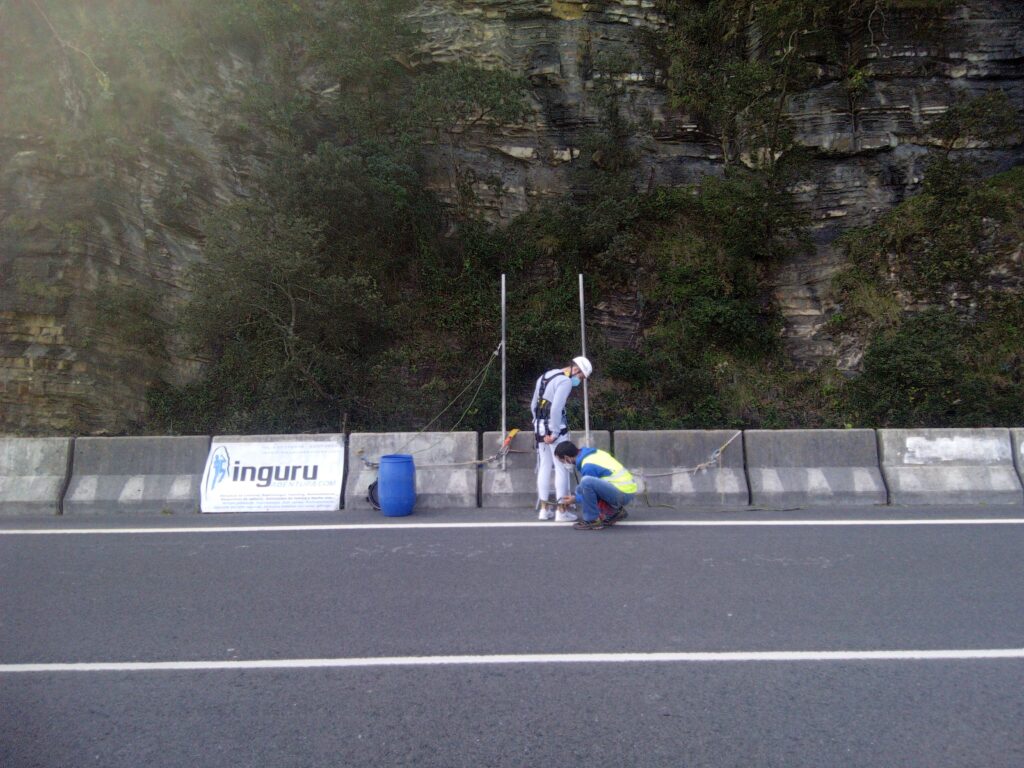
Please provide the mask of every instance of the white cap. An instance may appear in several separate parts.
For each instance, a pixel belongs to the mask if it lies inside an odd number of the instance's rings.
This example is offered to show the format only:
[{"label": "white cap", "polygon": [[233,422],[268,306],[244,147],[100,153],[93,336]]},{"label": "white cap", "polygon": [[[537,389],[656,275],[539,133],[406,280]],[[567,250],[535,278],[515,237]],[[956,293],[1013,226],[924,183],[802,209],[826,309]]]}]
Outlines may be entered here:
[{"label": "white cap", "polygon": [[582,356],[573,358],[573,363],[578,367],[585,377],[589,378],[591,376],[593,369],[591,362],[586,358]]}]

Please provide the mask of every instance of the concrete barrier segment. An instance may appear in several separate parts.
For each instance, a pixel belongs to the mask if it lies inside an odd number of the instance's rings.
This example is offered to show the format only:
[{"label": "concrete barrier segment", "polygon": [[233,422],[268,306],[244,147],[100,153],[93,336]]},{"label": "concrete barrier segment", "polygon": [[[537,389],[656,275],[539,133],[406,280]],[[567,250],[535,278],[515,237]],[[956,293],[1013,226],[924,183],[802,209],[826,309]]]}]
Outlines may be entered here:
[{"label": "concrete barrier segment", "polygon": [[75,439],[72,477],[63,501],[64,514],[143,513],[192,513],[199,511],[201,483],[210,443],[210,437],[131,437],[97,438],[88,437]]},{"label": "concrete barrier segment", "polygon": [[[500,461],[485,465],[481,472],[481,506],[486,509],[520,509],[526,511],[534,511],[537,499],[537,454],[535,448],[535,437],[533,431],[522,431],[513,438],[503,469]],[[499,432],[484,432],[482,448],[484,458],[491,456],[497,452],[505,437]],[[611,433],[601,430],[591,430],[590,446],[608,451],[611,443]],[[582,448],[586,434],[581,430],[569,433],[569,439]],[[549,498],[555,498],[553,480]],[[576,488],[574,480],[570,485],[570,493]]]},{"label": "concrete barrier segment", "polygon": [[1024,503],[1024,490],[1015,466],[1010,430],[1002,428],[980,429],[909,429],[879,430],[879,438],[881,465],[890,493],[890,503],[897,505],[999,505]]},{"label": "concrete barrier segment", "polygon": [[752,505],[771,508],[794,507],[809,507],[834,504],[853,505],[885,505],[888,499],[886,486],[879,466],[876,432],[869,429],[845,430],[819,430],[749,430],[744,433],[747,470],[750,485]]},{"label": "concrete barrier segment", "polygon": [[367,497],[369,486],[378,478],[378,468],[366,466],[363,459],[377,465],[382,455],[397,454],[412,454],[416,472],[416,509],[476,508],[478,504],[478,435],[474,432],[436,432],[406,433],[352,433],[349,437],[347,461],[348,472],[344,495],[346,509],[372,509]]},{"label": "concrete barrier segment", "polygon": [[67,479],[72,442],[72,438],[0,438],[0,516],[9,516],[39,514],[59,514],[62,495]]},{"label": "concrete barrier segment", "polygon": [[1011,437],[1014,459],[1017,471],[1023,486],[1024,486],[1024,429],[1011,429]]},{"label": "concrete barrier segment", "polygon": [[[748,506],[749,494],[743,459],[743,435],[736,430],[687,430],[639,431],[621,430],[614,433],[616,458],[637,476],[643,497],[633,504],[642,504],[644,498],[653,505],[667,505],[677,508],[726,509]],[[697,471],[693,469],[707,463],[718,449],[722,454],[705,468]]]}]

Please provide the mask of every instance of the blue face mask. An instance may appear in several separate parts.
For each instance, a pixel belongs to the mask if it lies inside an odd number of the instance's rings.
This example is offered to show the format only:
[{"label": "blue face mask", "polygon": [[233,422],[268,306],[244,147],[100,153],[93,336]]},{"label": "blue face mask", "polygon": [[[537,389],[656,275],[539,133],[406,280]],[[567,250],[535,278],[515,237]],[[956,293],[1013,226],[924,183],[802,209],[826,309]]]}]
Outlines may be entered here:
[{"label": "blue face mask", "polygon": [[570,380],[573,387],[578,387],[581,383],[581,379],[577,376],[573,376]]}]

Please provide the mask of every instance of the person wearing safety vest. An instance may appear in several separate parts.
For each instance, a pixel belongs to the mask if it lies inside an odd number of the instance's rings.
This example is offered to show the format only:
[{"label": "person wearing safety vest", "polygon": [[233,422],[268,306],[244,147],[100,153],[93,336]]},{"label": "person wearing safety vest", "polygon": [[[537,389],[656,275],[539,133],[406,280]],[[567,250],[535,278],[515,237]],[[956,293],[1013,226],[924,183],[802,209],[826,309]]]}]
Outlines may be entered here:
[{"label": "person wearing safety vest", "polygon": [[553,452],[557,445],[569,439],[569,433],[565,411],[565,404],[573,389],[592,375],[593,367],[587,358],[580,356],[573,359],[568,367],[548,371],[537,380],[531,403],[531,408],[537,453],[537,486],[539,519],[568,522],[577,520],[575,513],[560,510],[556,513],[548,504],[553,472],[556,500],[568,495],[569,473],[556,459]]},{"label": "person wearing safety vest", "polygon": [[555,458],[568,468],[574,466],[582,478],[575,493],[577,503],[581,503],[583,519],[574,524],[574,528],[580,530],[596,530],[612,525],[628,516],[625,507],[634,497],[639,489],[632,474],[608,452],[593,448],[579,448],[569,440],[555,447]]}]

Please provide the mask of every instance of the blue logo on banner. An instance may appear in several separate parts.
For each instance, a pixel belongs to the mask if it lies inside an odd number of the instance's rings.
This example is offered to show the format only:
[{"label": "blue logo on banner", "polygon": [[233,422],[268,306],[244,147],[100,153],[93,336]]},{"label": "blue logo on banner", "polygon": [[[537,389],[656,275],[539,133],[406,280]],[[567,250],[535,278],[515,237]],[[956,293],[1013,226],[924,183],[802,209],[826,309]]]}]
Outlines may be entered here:
[{"label": "blue logo on banner", "polygon": [[228,473],[228,467],[230,463],[230,458],[229,453],[225,446],[219,446],[214,453],[212,461],[212,472],[209,478],[208,486],[208,490],[213,490],[217,484],[226,478]]}]

